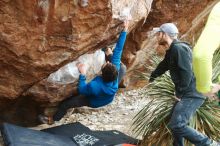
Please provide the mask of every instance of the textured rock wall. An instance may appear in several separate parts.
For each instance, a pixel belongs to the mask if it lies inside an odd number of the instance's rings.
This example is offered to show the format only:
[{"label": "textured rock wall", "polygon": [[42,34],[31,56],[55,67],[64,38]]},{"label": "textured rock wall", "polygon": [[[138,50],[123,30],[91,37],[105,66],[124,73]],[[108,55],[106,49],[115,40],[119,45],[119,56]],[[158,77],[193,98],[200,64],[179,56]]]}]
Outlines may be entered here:
[{"label": "textured rock wall", "polygon": [[[115,41],[122,28],[122,22],[119,15],[123,8],[131,6],[133,20],[131,23],[130,30],[134,28],[139,21],[146,18],[150,10],[151,6],[152,0],[69,0],[36,0],[32,1],[28,0],[0,0],[0,51],[0,103],[1,121],[11,121],[15,122],[18,120],[11,120],[16,117],[19,121],[18,112],[22,114],[25,110],[21,111],[20,105],[29,108],[29,105],[38,105],[32,107],[36,114],[40,111],[38,106],[45,104],[62,100],[70,94],[72,85],[68,85],[60,87],[53,84],[48,84],[45,80],[49,74],[54,72],[64,65],[74,60],[78,57],[85,53],[91,52],[107,45]],[[55,93],[58,96],[54,97]],[[27,114],[25,116],[32,116]]]}]

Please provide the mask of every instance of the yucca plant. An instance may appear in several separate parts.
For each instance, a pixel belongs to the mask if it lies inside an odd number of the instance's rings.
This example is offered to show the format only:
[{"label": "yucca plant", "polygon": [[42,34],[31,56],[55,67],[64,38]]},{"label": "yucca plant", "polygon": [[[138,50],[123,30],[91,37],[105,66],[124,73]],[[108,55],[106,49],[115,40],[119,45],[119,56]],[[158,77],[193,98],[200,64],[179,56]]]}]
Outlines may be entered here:
[{"label": "yucca plant", "polygon": [[[170,118],[171,109],[176,101],[177,100],[174,95],[174,85],[168,73],[165,73],[163,76],[159,77],[153,82],[144,87],[146,96],[150,98],[150,102],[148,102],[146,106],[134,117],[132,126],[133,132],[136,136],[142,136],[143,140],[142,139],[141,145],[146,146],[168,146],[172,145],[172,138],[171,133],[167,127],[167,124]],[[194,128],[204,133],[213,139],[220,139],[220,108],[217,102],[207,99],[203,105],[198,109],[196,113],[190,121],[189,125]],[[217,78],[220,74],[220,48],[215,53],[213,59],[213,81],[217,81]],[[152,58],[152,66],[147,68],[148,72],[156,67],[160,60],[155,54]],[[150,74],[146,72],[144,73],[140,73],[140,77],[148,80]],[[186,141],[186,145],[190,146],[191,144]]]}]

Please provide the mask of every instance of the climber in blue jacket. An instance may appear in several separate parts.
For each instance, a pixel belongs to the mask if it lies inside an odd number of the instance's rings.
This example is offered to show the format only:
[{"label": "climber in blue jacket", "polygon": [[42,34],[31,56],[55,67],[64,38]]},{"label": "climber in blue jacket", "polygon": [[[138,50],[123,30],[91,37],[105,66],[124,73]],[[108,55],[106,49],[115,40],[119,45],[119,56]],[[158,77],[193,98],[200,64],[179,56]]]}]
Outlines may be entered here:
[{"label": "climber in blue jacket", "polygon": [[[69,108],[72,108],[86,106],[94,108],[96,108],[104,106],[112,102],[116,93],[118,90],[118,85],[119,81],[118,76],[120,68],[121,58],[126,38],[129,23],[126,20],[124,23],[124,29],[121,33],[119,37],[118,41],[113,53],[111,60],[111,62],[107,62],[103,65],[101,70],[102,74],[100,76],[96,76],[93,80],[87,83],[86,80],[86,70],[84,64],[78,64],[78,69],[80,73],[79,79],[78,90],[79,95],[77,96],[72,96],[68,98],[61,103],[58,108],[58,110],[54,116],[53,117],[52,121],[58,121],[64,116]],[[39,120],[43,123],[48,123],[48,121],[51,121],[48,117],[44,116],[40,115],[42,116],[39,116]]]}]

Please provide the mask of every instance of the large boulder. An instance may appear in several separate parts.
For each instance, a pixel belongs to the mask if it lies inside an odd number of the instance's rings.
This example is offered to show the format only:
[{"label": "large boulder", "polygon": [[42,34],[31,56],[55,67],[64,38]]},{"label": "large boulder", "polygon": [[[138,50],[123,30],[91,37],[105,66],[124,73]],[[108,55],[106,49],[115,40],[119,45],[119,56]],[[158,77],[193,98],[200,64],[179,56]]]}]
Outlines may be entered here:
[{"label": "large boulder", "polygon": [[[39,105],[60,101],[67,97],[71,92],[71,84],[65,85],[65,90],[63,90],[64,86],[56,85],[47,82],[46,78],[61,67],[66,64],[74,60],[83,54],[92,52],[111,43],[115,42],[122,29],[122,13],[124,8],[131,8],[132,21],[130,27],[130,31],[136,26],[138,22],[146,18],[151,8],[152,0],[76,0],[64,1],[66,0],[37,0],[33,1],[27,0],[1,0],[0,3],[0,61],[0,110],[1,114],[0,121],[9,121],[13,122],[24,121],[25,119],[35,119],[41,106]],[[56,92],[57,98],[53,97]]]},{"label": "large boulder", "polygon": [[0,27],[1,32],[0,37],[1,50],[0,57],[1,61],[0,65],[1,69],[0,76],[1,76],[0,89],[0,97],[4,98],[13,99],[17,98],[34,85],[65,64],[75,59],[85,53],[104,46],[115,40],[117,35],[122,29],[122,21],[119,20],[118,12],[131,3],[133,4],[132,11],[137,13],[133,13],[133,24],[135,24],[146,16],[150,10],[151,2],[146,2],[143,0],[134,2],[131,0],[121,0],[120,2],[107,0],[92,1],[92,0],[88,1],[87,5],[83,5],[81,1],[75,0],[70,1],[60,0],[39,0],[35,1],[23,0],[4,0],[0,2],[0,18],[1,22]]}]

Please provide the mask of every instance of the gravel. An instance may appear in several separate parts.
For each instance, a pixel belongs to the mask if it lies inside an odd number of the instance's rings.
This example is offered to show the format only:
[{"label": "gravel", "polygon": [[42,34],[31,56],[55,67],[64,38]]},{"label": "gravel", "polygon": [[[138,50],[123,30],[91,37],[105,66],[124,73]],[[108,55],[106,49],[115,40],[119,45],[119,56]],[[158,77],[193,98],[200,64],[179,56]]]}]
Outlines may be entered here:
[{"label": "gravel", "polygon": [[46,128],[74,122],[79,122],[83,124],[93,130],[117,130],[129,135],[132,136],[131,129],[130,127],[132,122],[132,119],[138,111],[140,111],[148,101],[147,96],[146,98],[144,94],[143,89],[138,89],[136,90],[127,91],[121,90],[119,92],[115,97],[114,101],[109,105],[100,108],[94,109],[86,107],[79,108],[73,109],[69,109],[68,113],[65,116],[65,117],[58,122],[56,122],[52,125],[48,125],[44,124],[34,128],[35,129],[42,129]]}]

